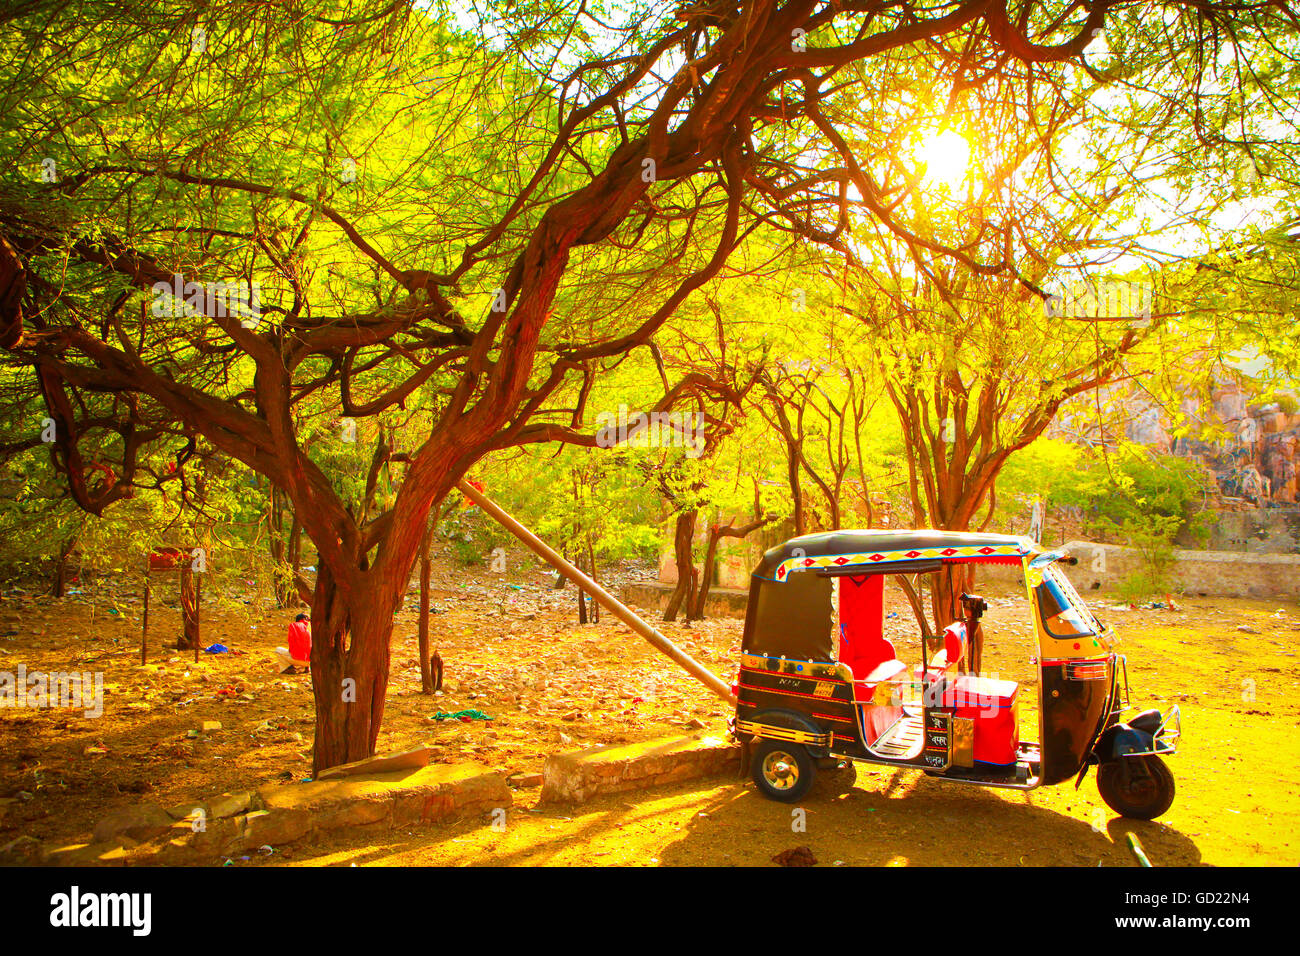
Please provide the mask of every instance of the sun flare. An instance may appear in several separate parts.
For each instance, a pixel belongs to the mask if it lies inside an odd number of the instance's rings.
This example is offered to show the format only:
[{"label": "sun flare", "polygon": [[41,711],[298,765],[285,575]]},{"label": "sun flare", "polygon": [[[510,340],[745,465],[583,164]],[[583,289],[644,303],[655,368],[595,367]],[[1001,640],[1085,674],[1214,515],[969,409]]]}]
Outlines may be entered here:
[{"label": "sun flare", "polygon": [[951,188],[957,187],[965,177],[970,162],[971,150],[969,142],[960,134],[951,129],[924,137],[915,153],[918,164],[924,167],[924,179],[933,184],[944,184]]}]

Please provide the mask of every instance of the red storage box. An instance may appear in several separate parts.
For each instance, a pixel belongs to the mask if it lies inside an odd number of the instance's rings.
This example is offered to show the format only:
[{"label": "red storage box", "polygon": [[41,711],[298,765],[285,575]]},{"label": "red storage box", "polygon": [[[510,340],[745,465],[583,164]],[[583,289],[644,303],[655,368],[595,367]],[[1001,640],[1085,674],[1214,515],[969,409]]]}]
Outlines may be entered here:
[{"label": "red storage box", "polygon": [[974,759],[979,762],[1001,765],[1016,763],[1019,741],[1017,701],[1019,686],[1016,682],[969,675],[961,675],[946,684],[943,698],[945,706],[955,708],[955,717],[974,720]]}]

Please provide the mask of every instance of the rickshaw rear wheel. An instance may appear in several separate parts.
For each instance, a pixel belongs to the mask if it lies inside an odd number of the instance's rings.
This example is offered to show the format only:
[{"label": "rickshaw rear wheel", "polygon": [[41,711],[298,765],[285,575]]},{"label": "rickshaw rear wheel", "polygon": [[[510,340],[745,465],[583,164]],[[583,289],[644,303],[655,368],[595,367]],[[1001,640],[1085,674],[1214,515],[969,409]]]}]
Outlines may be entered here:
[{"label": "rickshaw rear wheel", "polygon": [[780,802],[793,803],[803,798],[812,786],[816,773],[814,762],[804,746],[775,740],[763,739],[754,748],[752,759],[752,777],[757,788],[767,797]]},{"label": "rickshaw rear wheel", "polygon": [[1144,755],[1137,757],[1124,757],[1103,763],[1098,770],[1098,789],[1104,801],[1116,812],[1126,817],[1148,820],[1158,817],[1170,809],[1175,795],[1174,775],[1160,757],[1153,755]]}]

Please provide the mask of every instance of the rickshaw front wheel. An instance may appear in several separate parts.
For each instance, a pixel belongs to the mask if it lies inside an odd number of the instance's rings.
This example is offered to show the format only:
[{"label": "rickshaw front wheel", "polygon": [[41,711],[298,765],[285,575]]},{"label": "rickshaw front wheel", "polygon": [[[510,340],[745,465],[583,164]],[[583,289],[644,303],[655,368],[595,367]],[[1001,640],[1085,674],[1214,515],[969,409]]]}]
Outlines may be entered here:
[{"label": "rickshaw front wheel", "polygon": [[1102,764],[1097,772],[1098,789],[1104,801],[1116,812],[1130,818],[1149,820],[1158,817],[1167,811],[1172,804],[1175,793],[1174,775],[1160,757],[1151,754],[1135,757],[1123,757]]},{"label": "rickshaw front wheel", "polygon": [[755,747],[752,758],[752,777],[758,789],[770,799],[790,803],[796,802],[807,794],[813,783],[816,771],[812,758],[804,746],[764,738]]}]

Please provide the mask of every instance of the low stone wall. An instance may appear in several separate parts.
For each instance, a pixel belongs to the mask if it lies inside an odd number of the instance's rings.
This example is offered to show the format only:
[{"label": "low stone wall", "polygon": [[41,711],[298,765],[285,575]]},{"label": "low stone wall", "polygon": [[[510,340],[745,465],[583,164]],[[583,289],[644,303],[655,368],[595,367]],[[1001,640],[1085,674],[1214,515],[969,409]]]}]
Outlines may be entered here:
[{"label": "low stone wall", "polygon": [[313,834],[360,827],[393,828],[434,822],[454,815],[508,808],[513,800],[504,774],[483,772],[477,765],[434,765],[418,769],[261,788],[167,809],[143,802],[110,815],[96,824],[92,843],[50,848],[29,839],[0,853],[3,862],[53,865],[200,864],[257,852],[261,846],[279,847]]},{"label": "low stone wall", "polygon": [[[623,586],[619,599],[631,607],[663,612],[675,586],[670,583],[658,582],[639,582]],[[706,600],[705,613],[707,618],[730,617],[744,617],[748,595],[747,590],[712,587]]]},{"label": "low stone wall", "polygon": [[714,735],[659,740],[615,747],[601,746],[569,754],[550,756],[544,764],[541,797],[542,802],[581,803],[600,795],[675,783],[685,780],[739,771],[740,747],[728,739]]},{"label": "low stone wall", "polygon": [[[1197,596],[1300,599],[1300,555],[1223,551],[1176,550],[1168,576],[1175,593]],[[1110,592],[1131,575],[1142,569],[1138,552],[1128,547],[1075,540],[1059,547],[1078,559],[1078,564],[1061,566],[1078,591],[1086,597],[1089,592]],[[1021,580],[1019,568],[1005,567],[980,567],[978,579],[1008,582]]]}]

